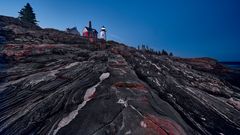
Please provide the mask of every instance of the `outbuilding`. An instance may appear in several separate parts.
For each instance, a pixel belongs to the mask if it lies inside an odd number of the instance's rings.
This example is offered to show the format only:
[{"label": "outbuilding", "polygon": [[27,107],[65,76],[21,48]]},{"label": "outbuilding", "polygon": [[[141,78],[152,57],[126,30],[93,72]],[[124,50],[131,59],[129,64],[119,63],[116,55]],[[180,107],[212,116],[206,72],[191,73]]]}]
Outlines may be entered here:
[{"label": "outbuilding", "polygon": [[82,36],[88,38],[90,42],[96,42],[98,37],[97,38],[98,33],[96,29],[92,28],[92,24],[90,20],[89,22],[89,26],[84,28],[82,34]]}]

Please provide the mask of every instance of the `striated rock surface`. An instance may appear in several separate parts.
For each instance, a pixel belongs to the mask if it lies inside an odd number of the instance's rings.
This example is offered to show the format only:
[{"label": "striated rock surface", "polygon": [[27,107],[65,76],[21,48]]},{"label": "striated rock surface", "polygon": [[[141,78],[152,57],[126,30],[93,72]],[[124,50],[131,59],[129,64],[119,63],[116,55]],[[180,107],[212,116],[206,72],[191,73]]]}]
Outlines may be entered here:
[{"label": "striated rock surface", "polygon": [[[108,42],[109,48],[101,50],[96,49],[84,39],[76,37],[78,40],[70,39],[75,36],[61,32],[56,35],[55,30],[51,31],[42,29],[38,27],[34,28],[13,18],[0,16],[2,34],[8,41],[3,47],[0,54],[1,61],[5,66],[0,71],[0,135],[16,135],[20,134],[29,135],[127,135],[205,135],[240,135],[240,93],[239,82],[232,83],[230,79],[226,79],[222,77],[230,73],[239,76],[221,65],[217,61],[210,59],[185,59],[173,57],[155,55],[140,51],[115,42]],[[27,31],[33,31],[33,33],[23,33],[19,35],[14,32],[15,27],[8,27],[13,24],[18,28],[23,28]],[[44,35],[48,33],[47,39],[53,43],[46,42],[36,37],[35,33]],[[30,35],[33,39],[25,41],[26,35]],[[15,38],[20,38],[22,42],[17,42]],[[10,35],[5,33],[13,33]]]}]

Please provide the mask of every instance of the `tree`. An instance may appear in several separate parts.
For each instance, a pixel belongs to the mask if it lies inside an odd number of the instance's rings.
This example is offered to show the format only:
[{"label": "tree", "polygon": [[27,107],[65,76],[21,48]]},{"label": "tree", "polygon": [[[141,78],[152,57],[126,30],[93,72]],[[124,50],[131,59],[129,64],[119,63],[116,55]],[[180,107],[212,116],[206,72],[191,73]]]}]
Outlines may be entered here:
[{"label": "tree", "polygon": [[169,56],[173,56],[173,54],[174,53],[170,52]]},{"label": "tree", "polygon": [[142,44],[142,50],[145,50],[145,46],[146,45]]},{"label": "tree", "polygon": [[150,53],[154,53],[154,49],[150,48],[149,51],[150,49]]},{"label": "tree", "polygon": [[166,52],[163,48],[162,53],[162,55],[168,55],[167,50]]},{"label": "tree", "polygon": [[37,22],[36,17],[36,16],[34,12],[33,13],[33,9],[29,3],[28,3],[24,6],[25,7],[21,9],[19,13],[19,17],[18,18],[22,21],[27,22],[32,24],[37,25],[38,20]]}]

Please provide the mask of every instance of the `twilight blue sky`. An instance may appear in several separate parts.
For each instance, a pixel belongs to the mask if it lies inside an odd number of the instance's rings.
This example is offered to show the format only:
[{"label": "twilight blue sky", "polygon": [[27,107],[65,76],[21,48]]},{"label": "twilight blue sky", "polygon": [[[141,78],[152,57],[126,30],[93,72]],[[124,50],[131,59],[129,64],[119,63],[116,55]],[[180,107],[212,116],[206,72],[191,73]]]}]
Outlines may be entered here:
[{"label": "twilight blue sky", "polygon": [[18,11],[28,2],[32,5],[39,21],[39,25],[44,28],[49,27],[63,30],[67,27],[77,26],[80,31],[87,24],[89,20],[92,20],[94,26],[98,31],[102,25],[106,26],[108,31],[107,35],[108,39],[112,39],[132,46],[136,46],[143,43],[148,45],[155,49],[165,49],[174,53],[175,55],[185,57],[203,57],[205,56],[215,58],[224,61],[240,61],[240,0],[0,0],[0,15],[4,15],[18,17]]}]

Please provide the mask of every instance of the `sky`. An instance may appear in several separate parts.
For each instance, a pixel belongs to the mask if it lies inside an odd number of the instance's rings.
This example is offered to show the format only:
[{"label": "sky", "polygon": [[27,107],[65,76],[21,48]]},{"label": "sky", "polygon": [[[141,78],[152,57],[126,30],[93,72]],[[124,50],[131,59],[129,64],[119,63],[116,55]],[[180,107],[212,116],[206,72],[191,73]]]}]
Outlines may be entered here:
[{"label": "sky", "polygon": [[91,20],[94,28],[99,30],[103,24],[107,30],[107,37],[109,40],[113,40],[132,46],[136,47],[139,45],[144,44],[156,50],[160,50],[164,49],[169,52],[173,52],[174,55],[184,57],[209,57],[217,59],[221,61],[240,61],[240,0],[0,0],[0,15],[18,17],[18,12],[28,1],[32,6],[33,8],[40,26],[44,28],[54,28],[64,30],[68,27],[72,27],[77,26],[78,30],[81,32],[84,27],[88,25],[88,21]]}]

